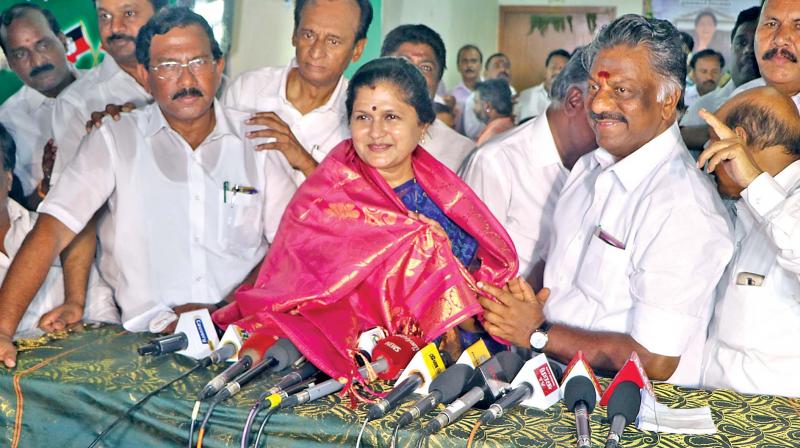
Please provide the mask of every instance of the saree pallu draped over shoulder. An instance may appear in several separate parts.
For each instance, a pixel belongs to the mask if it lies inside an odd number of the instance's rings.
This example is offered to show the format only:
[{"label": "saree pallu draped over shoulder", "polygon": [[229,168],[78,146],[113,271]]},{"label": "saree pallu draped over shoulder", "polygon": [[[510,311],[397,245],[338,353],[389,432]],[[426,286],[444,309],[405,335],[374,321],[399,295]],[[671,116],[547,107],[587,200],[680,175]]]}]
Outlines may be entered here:
[{"label": "saree pallu draped over shoulder", "polygon": [[516,252],[509,236],[483,203],[456,175],[419,146],[411,157],[416,180],[450,219],[477,240],[480,268],[471,275],[454,256],[447,239],[433,232],[428,225],[409,216],[409,211],[381,175],[357,156],[351,140],[345,140],[336,147],[301,186],[286,209],[274,242],[263,263],[253,287],[244,287],[237,291],[235,302],[214,313],[214,319],[220,326],[235,324],[250,332],[269,332],[289,338],[310,361],[331,377],[347,382],[359,378],[354,358],[359,333],[378,326],[393,334],[414,334],[430,341],[482,310],[477,300],[477,280],[501,286],[516,274],[518,265]]}]

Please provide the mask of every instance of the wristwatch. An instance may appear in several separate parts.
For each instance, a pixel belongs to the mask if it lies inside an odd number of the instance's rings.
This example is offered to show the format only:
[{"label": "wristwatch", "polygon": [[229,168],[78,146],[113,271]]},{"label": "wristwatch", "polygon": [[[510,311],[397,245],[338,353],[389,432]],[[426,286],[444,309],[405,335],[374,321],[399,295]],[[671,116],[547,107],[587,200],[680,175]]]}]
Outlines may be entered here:
[{"label": "wristwatch", "polygon": [[547,343],[549,338],[548,333],[552,325],[548,321],[543,321],[539,328],[534,331],[530,338],[530,343],[534,352],[539,353],[543,353],[545,347]]}]

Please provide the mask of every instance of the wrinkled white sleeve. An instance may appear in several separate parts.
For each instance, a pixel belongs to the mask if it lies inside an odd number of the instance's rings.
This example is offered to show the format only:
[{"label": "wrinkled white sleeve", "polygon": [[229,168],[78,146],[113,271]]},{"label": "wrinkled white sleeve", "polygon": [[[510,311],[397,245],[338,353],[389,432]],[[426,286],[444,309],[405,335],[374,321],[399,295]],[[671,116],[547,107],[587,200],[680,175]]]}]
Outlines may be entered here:
[{"label": "wrinkled white sleeve", "polygon": [[85,125],[88,118],[79,105],[62,99],[57,101],[53,109],[52,126],[54,141],[57,148],[56,159],[53,168],[51,179],[51,186],[55,185],[68,164],[74,158],[78,151],[81,142],[86,134]]}]

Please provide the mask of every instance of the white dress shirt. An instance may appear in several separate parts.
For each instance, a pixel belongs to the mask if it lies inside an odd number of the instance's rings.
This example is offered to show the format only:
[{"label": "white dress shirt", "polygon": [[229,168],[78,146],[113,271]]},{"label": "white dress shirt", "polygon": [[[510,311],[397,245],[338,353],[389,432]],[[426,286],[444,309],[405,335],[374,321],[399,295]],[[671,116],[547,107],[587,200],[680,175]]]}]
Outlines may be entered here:
[{"label": "white dress shirt", "polygon": [[[736,96],[740,93],[753,88],[765,86],[767,85],[765,80],[762,78],[757,78],[737,87],[731,94],[730,97]],[[800,91],[791,97],[791,98],[800,112]]]},{"label": "white dress shirt", "polygon": [[[64,303],[65,296],[63,272],[58,256],[48,272],[41,286],[23,316],[17,328],[14,339],[37,336],[43,332],[37,329],[39,321],[43,315]],[[4,280],[11,263],[18,252],[25,238],[33,228],[38,217],[37,213],[28,211],[12,199],[8,199],[6,207],[10,217],[10,227],[4,238],[5,253],[0,253],[0,283]],[[119,313],[114,303],[111,290],[99,278],[96,270],[92,267],[87,288],[83,319],[87,321],[119,323]]]},{"label": "white dress shirt", "polygon": [[437,118],[434,123],[429,126],[424,137],[424,141],[419,144],[424,148],[440,162],[455,172],[459,169],[461,165],[475,146],[475,142],[465,137],[446,125]]},{"label": "white dress shirt", "polygon": [[[217,303],[236,287],[262,259],[277,229],[281,216],[296,188],[288,173],[288,164],[281,153],[270,151],[256,151],[244,136],[248,114],[225,108],[215,101],[216,125],[210,135],[194,150],[168,124],[156,103],[122,116],[119,122],[108,120],[84,140],[76,157],[63,173],[62,179],[48,194],[38,211],[54,216],[76,234],[107,201],[108,211],[101,216],[98,226],[100,272],[114,290],[125,328],[132,331],[148,329],[150,320],[173,307],[188,303]],[[256,188],[256,194],[236,193],[232,190],[236,186]]]},{"label": "white dress shirt", "polygon": [[735,88],[732,80],[723,86],[718,88],[711,92],[698,98],[694,103],[690,105],[680,121],[680,126],[699,126],[708,124],[699,115],[700,109],[705,109],[713,113],[723,105],[730,97]]},{"label": "white dress shirt", "polygon": [[55,141],[58,148],[51,181],[54,185],[68,164],[75,156],[81,141],[86,134],[85,126],[92,113],[105,110],[108,104],[121,105],[130,101],[140,108],[152,102],[152,98],[136,80],[120,68],[111,56],[106,54],[101,64],[93,68],[64,90],[58,97],[52,115],[52,129]]},{"label": "white dress shirt", "polygon": [[750,184],[736,204],[737,216],[735,226],[736,252],[718,288],[718,300],[709,333],[703,371],[703,386],[710,388],[729,388],[741,393],[800,397],[800,274],[800,161],[795,161],[774,177],[764,172]]},{"label": "white dress shirt", "polygon": [[713,307],[714,290],[732,253],[732,230],[723,205],[711,181],[697,169],[682,140],[676,123],[620,162],[602,148],[583,156],[572,169],[556,206],[553,221],[553,235],[544,275],[544,285],[552,290],[544,310],[547,320],[579,328],[628,334],[651,353],[682,358],[669,382],[693,387],[699,383],[703,347]]},{"label": "white dress shirt", "polygon": [[[29,86],[24,85],[17,92],[0,105],[0,121],[6,128],[14,139],[16,146],[16,164],[14,173],[20,181],[24,194],[28,196],[34,192],[43,177],[42,164],[43,150],[48,141],[53,138],[52,125],[52,116],[55,105],[57,99],[47,97]],[[70,70],[77,80],[84,71],[76,69],[70,65]]]},{"label": "white dress shirt", "polygon": [[[247,112],[274,112],[287,124],[299,142],[317,162],[321,162],[334,147],[342,141],[351,137],[347,120],[345,103],[348,83],[347,79],[342,76],[327,103],[303,115],[287,98],[286,89],[289,73],[298,66],[294,58],[289,65],[284,67],[269,67],[243,73],[227,88],[223,96],[223,103],[228,107]],[[306,179],[300,171],[296,171],[294,177],[297,186]]]},{"label": "white dress shirt", "polygon": [[543,114],[549,105],[551,101],[549,93],[546,91],[545,84],[542,83],[533,87],[523,90],[520,94],[517,100],[517,105],[518,109],[516,114],[517,122],[518,122],[530,117],[537,117]]},{"label": "white dress shirt", "polygon": [[686,107],[691,107],[701,96],[698,91],[696,85],[692,85],[685,88],[684,94],[684,103]]},{"label": "white dress shirt", "polygon": [[552,217],[560,192],[569,173],[563,165],[545,113],[473,151],[473,156],[464,164],[460,175],[483,201],[509,234],[515,246],[519,259],[519,274],[528,279],[534,266],[545,258],[553,229]]}]

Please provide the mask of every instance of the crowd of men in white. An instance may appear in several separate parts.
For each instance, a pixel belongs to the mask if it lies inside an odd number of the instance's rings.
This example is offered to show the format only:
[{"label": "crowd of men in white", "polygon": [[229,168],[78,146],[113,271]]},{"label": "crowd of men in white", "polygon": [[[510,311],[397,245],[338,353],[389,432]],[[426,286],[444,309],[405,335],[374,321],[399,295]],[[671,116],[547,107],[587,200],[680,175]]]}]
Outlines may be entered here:
[{"label": "crowd of men in white", "polygon": [[[625,15],[618,26],[653,26],[654,40],[635,43],[601,31],[591,44],[600,53],[587,67],[581,51],[548,57],[546,83],[521,93],[517,112],[533,118],[479,145],[439,120],[429,127],[422,146],[466,181],[509,232],[519,255],[520,273],[540,299],[489,308],[488,321],[510,343],[539,350],[566,361],[580,348],[600,368],[618,369],[633,349],[639,353],[651,377],[682,385],[800,397],[800,162],[800,0],[767,0],[761,8],[741,14],[732,34],[733,80],[713,93],[705,108],[690,109],[679,127],[679,106],[687,68],[669,66],[671,25]],[[181,312],[203,306],[212,310],[232,299],[235,288],[252,281],[295,190],[334,146],[350,135],[346,114],[347,66],[361,57],[373,11],[366,0],[297,0],[292,40],[296,56],[286,65],[245,72],[221,89],[224,60],[207,26],[193,21],[179,37],[137,43],[138,31],[165,7],[166,0],[95,0],[105,59],[93,70],[77,70],[66,61],[64,35],[49,12],[27,3],[9,8],[0,16],[0,43],[11,67],[25,85],[0,106],[4,175],[0,176],[0,360],[11,369],[17,360],[13,340],[37,329],[53,331],[83,320],[122,323],[128,331],[167,331]],[[406,57],[423,72],[433,101],[446,66],[445,47],[437,32],[423,25],[402,25],[385,36],[381,55]],[[475,46],[464,46],[457,57],[464,80],[445,101],[454,105],[456,128],[463,132],[475,110],[468,106],[484,58]],[[193,117],[220,90],[209,135]],[[761,77],[744,81],[737,70],[756,58]],[[686,147],[699,134],[706,146],[696,161]],[[502,73],[505,62],[495,57],[490,66]],[[9,197],[16,176],[19,182],[14,200]]]}]

